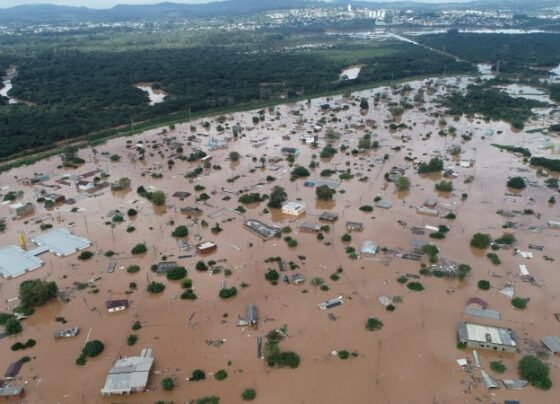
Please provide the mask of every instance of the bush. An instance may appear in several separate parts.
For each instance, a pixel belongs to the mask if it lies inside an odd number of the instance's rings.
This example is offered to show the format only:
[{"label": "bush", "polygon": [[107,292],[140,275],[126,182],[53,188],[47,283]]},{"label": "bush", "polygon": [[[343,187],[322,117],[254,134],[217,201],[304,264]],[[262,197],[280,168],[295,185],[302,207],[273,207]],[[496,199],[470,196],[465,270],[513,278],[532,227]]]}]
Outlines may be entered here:
[{"label": "bush", "polygon": [[339,358],[344,360],[349,358],[350,354],[347,350],[342,350],[338,351],[338,356]]},{"label": "bush", "polygon": [[383,323],[379,320],[377,318],[371,317],[367,320],[365,327],[368,331],[375,331],[379,330],[383,327]]},{"label": "bush", "polygon": [[251,401],[255,399],[256,397],[256,392],[254,389],[248,388],[246,389],[245,389],[241,395],[241,397],[243,401]]},{"label": "bush", "polygon": [[549,376],[549,366],[541,361],[541,360],[534,356],[526,356],[521,359],[518,366],[518,370],[521,378],[526,380],[536,387],[543,390],[549,390],[552,386],[552,382]]},{"label": "bush", "polygon": [[25,349],[25,345],[23,343],[17,342],[11,346],[11,350],[14,351],[23,350]]},{"label": "bush", "polygon": [[181,238],[188,236],[188,230],[187,226],[183,225],[176,227],[176,229],[171,233],[172,237]]},{"label": "bush", "polygon": [[352,239],[351,235],[347,233],[346,233],[341,237],[341,241],[344,242],[350,242]]},{"label": "bush", "polygon": [[206,376],[204,371],[200,369],[197,369],[193,371],[189,380],[194,381],[198,381],[203,380],[207,377]]},{"label": "bush", "polygon": [[502,263],[497,255],[498,254],[493,253],[489,253],[486,255],[489,260],[495,265],[498,265]]},{"label": "bush", "polygon": [[420,291],[424,290],[424,288],[422,284],[418,282],[411,282],[407,284],[407,286],[410,290],[415,291]]},{"label": "bush", "polygon": [[131,208],[129,210],[128,208],[127,214],[129,217],[133,217],[137,216],[137,212],[138,213],[135,209]]},{"label": "bush", "polygon": [[184,300],[196,300],[197,298],[197,296],[193,290],[193,289],[188,288],[190,289],[185,290],[181,295],[180,298]]},{"label": "bush", "polygon": [[397,191],[401,192],[404,191],[408,191],[410,188],[411,183],[409,178],[404,176],[400,176],[395,183],[395,185],[397,189]]},{"label": "bush", "polygon": [[521,177],[511,177],[507,182],[507,186],[511,188],[520,190],[526,188],[526,184],[523,178]]},{"label": "bush", "polygon": [[491,236],[487,234],[477,233],[475,234],[474,234],[470,242],[470,246],[474,248],[483,249],[485,249],[489,247],[491,242]]},{"label": "bush", "polygon": [[227,372],[225,370],[221,369],[222,370],[218,370],[214,375],[215,379],[219,381],[225,380],[228,376]]},{"label": "bush", "polygon": [[130,347],[131,346],[135,345],[138,339],[137,335],[129,335],[127,339],[127,343]]},{"label": "bush", "polygon": [[519,297],[514,297],[511,302],[513,307],[514,307],[521,310],[526,308],[527,306],[527,299],[526,299]]},{"label": "bush", "polygon": [[302,166],[298,166],[294,170],[293,169],[291,174],[292,178],[299,178],[308,177],[310,174],[309,170],[306,168]]},{"label": "bush", "polygon": [[478,288],[482,290],[489,290],[491,286],[490,282],[486,280],[479,280],[478,283]]},{"label": "bush", "polygon": [[331,201],[336,193],[336,190],[335,190],[331,188],[326,185],[323,185],[316,188],[316,198],[320,200]]},{"label": "bush", "polygon": [[175,385],[175,384],[174,380],[170,377],[166,377],[161,380],[161,385],[164,391],[170,391],[174,389]]},{"label": "bush", "polygon": [[141,243],[140,243],[138,244],[137,244],[132,248],[131,252],[133,255],[137,255],[142,254],[147,252],[147,248],[145,244]]},{"label": "bush", "polygon": [[127,272],[130,273],[136,273],[140,271],[140,266],[136,265],[131,265],[127,267]]},{"label": "bush", "polygon": [[503,363],[502,361],[494,361],[490,362],[490,368],[495,372],[500,374],[505,372],[506,371],[506,367]]},{"label": "bush", "polygon": [[441,181],[435,185],[435,189],[438,191],[443,192],[452,192],[453,190],[453,183],[450,181]]},{"label": "bush", "polygon": [[293,369],[298,367],[300,363],[300,358],[298,354],[294,352],[290,351],[283,352],[275,352],[268,356],[268,365],[272,367],[273,366],[283,367],[287,366]]},{"label": "bush", "polygon": [[90,357],[95,357],[99,355],[103,352],[104,348],[104,344],[101,341],[97,340],[93,340],[88,342],[87,342],[84,347],[82,352],[85,356]]},{"label": "bush", "polygon": [[516,241],[516,239],[514,235],[512,234],[504,233],[501,237],[493,241],[498,244],[508,245],[511,245],[515,243]]},{"label": "bush", "polygon": [[82,251],[78,256],[77,258],[80,260],[87,260],[93,257],[94,253],[90,251]]},{"label": "bush", "polygon": [[132,325],[132,329],[136,331],[142,328],[141,322],[137,321]]},{"label": "bush", "polygon": [[232,288],[227,288],[221,289],[219,293],[219,297],[223,299],[228,299],[236,296],[237,294],[237,289],[234,287],[230,287]]},{"label": "bush", "polygon": [[195,266],[195,269],[200,272],[204,272],[208,271],[208,266],[202,261],[198,261]]},{"label": "bush", "polygon": [[167,271],[166,276],[168,280],[179,280],[185,278],[187,274],[187,270],[183,267],[177,267],[171,269]]},{"label": "bush", "polygon": [[58,288],[55,282],[48,282],[38,279],[28,280],[22,282],[19,287],[19,291],[20,307],[27,307],[31,308],[41,306],[45,304],[56,297],[58,293]]},{"label": "bush", "polygon": [[154,294],[158,294],[164,291],[164,290],[166,286],[164,284],[152,281],[152,282],[148,284],[147,289],[148,292]]},{"label": "bush", "polygon": [[443,166],[444,166],[443,160],[440,159],[436,157],[437,158],[433,158],[428,162],[430,163],[422,163],[420,164],[418,172],[421,174],[426,173],[438,172],[443,170]]},{"label": "bush", "polygon": [[371,212],[373,211],[373,207],[369,205],[364,205],[360,207],[359,206],[359,210],[361,210],[363,212]]}]

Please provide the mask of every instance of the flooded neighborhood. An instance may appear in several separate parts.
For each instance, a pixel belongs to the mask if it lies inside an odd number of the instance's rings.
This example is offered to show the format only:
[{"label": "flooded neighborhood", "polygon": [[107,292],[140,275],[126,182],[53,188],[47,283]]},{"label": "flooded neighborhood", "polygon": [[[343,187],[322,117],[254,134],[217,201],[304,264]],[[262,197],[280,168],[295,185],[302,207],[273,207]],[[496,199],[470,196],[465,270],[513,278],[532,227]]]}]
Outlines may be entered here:
[{"label": "flooded neighborhood", "polygon": [[[439,99],[452,91],[463,91],[480,78],[463,76],[423,79],[253,110],[216,115],[136,133],[53,157],[0,174],[0,215],[5,231],[0,232],[0,313],[9,313],[20,304],[18,291],[22,282],[37,279],[57,283],[57,297],[19,320],[24,333],[0,336],[0,362],[4,368],[20,363],[11,373],[12,386],[23,388],[26,403],[180,402],[217,395],[226,403],[238,402],[244,388],[254,389],[262,403],[466,403],[520,400],[525,403],[558,403],[558,393],[539,390],[519,378],[518,362],[525,354],[547,359],[552,380],[560,379],[560,339],[559,244],[558,172],[530,165],[525,150],[533,157],[558,158],[560,141],[548,128],[560,119],[560,109],[546,94],[522,85],[504,87],[510,95],[545,101],[521,131],[502,121],[448,114]],[[136,86],[149,94],[151,104],[165,102],[165,92],[149,82]],[[102,341],[102,354],[81,351],[91,341]],[[341,71],[341,80],[357,78],[360,65]],[[12,346],[29,338],[37,343],[21,351]],[[481,77],[493,74],[488,66],[480,66]],[[281,347],[286,359],[271,359]],[[166,392],[167,377],[175,387]]]}]

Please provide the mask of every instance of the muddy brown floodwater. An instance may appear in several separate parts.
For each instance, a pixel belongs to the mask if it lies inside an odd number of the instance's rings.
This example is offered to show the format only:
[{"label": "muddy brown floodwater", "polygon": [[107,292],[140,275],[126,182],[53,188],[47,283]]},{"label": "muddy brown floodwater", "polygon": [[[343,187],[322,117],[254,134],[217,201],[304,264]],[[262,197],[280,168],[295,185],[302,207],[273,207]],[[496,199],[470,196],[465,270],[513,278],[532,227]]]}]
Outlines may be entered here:
[{"label": "muddy brown floodwater", "polygon": [[[0,174],[0,192],[23,191],[22,202],[34,202],[41,191],[60,193],[77,201],[75,205],[60,205],[48,211],[39,203],[34,217],[7,221],[7,231],[0,235],[0,246],[17,244],[17,231],[30,235],[40,232],[36,219],[91,239],[94,257],[85,262],[44,253],[44,267],[12,280],[1,279],[0,311],[4,312],[19,304],[15,298],[21,281],[37,278],[56,281],[60,289],[71,291],[69,303],[50,303],[22,322],[23,333],[0,340],[1,371],[24,354],[32,358],[12,384],[25,386],[27,403],[153,403],[160,400],[179,402],[217,394],[223,403],[239,403],[243,388],[255,388],[258,403],[477,403],[519,399],[524,403],[557,403],[560,390],[559,358],[549,357],[553,389],[545,393],[530,386],[522,390],[485,390],[478,369],[470,373],[457,366],[456,359],[471,358],[471,350],[456,349],[456,323],[465,320],[515,329],[519,340],[519,353],[509,354],[479,350],[483,367],[496,378],[517,379],[517,361],[544,335],[559,335],[560,327],[553,314],[560,311],[559,231],[546,228],[546,221],[560,219],[558,207],[547,203],[553,191],[543,186],[543,179],[519,157],[492,147],[491,143],[525,146],[536,155],[551,155],[551,150],[540,149],[542,133],[513,132],[507,123],[462,118],[440,125],[436,98],[452,88],[464,89],[469,79],[411,81],[410,100],[420,87],[425,89],[424,103],[404,112],[400,121],[405,128],[390,131],[389,102],[400,102],[402,95],[386,87],[353,93],[351,99],[338,96],[279,106],[264,112],[264,121],[253,125],[257,111],[229,114],[221,124],[214,118],[149,131],[78,152],[87,163],[75,170],[64,170],[58,157]],[[307,166],[324,145],[327,126],[342,133],[335,146],[350,146],[330,159],[316,159],[319,166],[310,170],[313,181],[323,169],[349,170],[355,177],[342,181],[332,202],[316,201],[314,188],[304,186],[304,178],[291,182],[289,162],[268,163],[268,158],[281,157],[281,147],[291,146],[300,149],[294,164]],[[440,256],[473,267],[466,281],[421,276],[424,292],[413,292],[396,280],[405,273],[418,274],[421,262],[401,259],[394,252],[411,252],[411,240],[434,241],[441,251]],[[137,355],[143,347],[152,347],[155,361],[147,392],[122,397],[104,398],[100,394],[107,372],[118,357]],[[471,249],[468,242],[476,231],[499,237],[507,220],[519,223],[514,232],[518,248],[526,251],[529,243],[545,246],[530,261],[514,255],[512,249],[497,251],[502,263],[495,266],[479,251]],[[294,218],[266,208],[266,202],[250,205],[242,215],[219,209],[237,207],[241,190],[269,194],[274,185],[285,187],[289,200],[302,200],[308,207],[304,217]],[[287,324],[288,336],[281,344],[282,349],[296,351],[302,358],[298,369],[270,369],[257,355],[257,338]],[[115,192],[105,188],[90,194],[78,191],[70,179],[67,186],[58,182],[64,174],[77,175],[97,169],[109,174],[109,183],[125,176],[132,180],[131,190]],[[186,156],[197,148],[207,151],[209,139],[225,140],[235,124],[243,128],[241,137],[231,140],[225,149],[210,151],[212,168],[189,180],[185,176],[203,163],[178,160],[169,145],[174,141],[182,145]],[[419,176],[411,160],[424,161],[437,154],[445,156],[445,165],[456,172],[452,193],[436,193],[434,185],[442,176]],[[303,285],[270,284],[264,277],[269,256],[279,256],[298,265],[306,280]],[[199,299],[180,300],[181,284],[159,277],[149,269],[164,258],[186,267]],[[243,228],[244,218],[293,228],[290,235],[299,242],[293,249],[280,238],[263,241]],[[192,251],[181,251],[170,232],[178,225],[188,225],[190,245],[209,240],[218,243],[217,251],[202,259]],[[463,315],[464,305],[470,297],[481,297],[503,316],[500,322]],[[298,232],[298,222],[316,223],[323,209],[340,215],[320,242],[314,234]],[[106,350],[81,368],[74,363],[87,337],[104,342]],[[366,239],[390,250],[369,259],[349,259],[345,247],[359,248]],[[394,166],[403,166],[412,184],[409,191],[399,193],[383,176]],[[419,215],[415,209],[428,198],[436,198],[440,210],[456,211],[456,220]],[[258,329],[236,327],[236,321],[250,303],[257,304],[260,317]],[[166,192],[166,207],[155,208],[135,191],[141,185]],[[444,240],[411,234],[411,227],[444,225],[451,229]],[[513,309],[507,297],[498,290],[511,281],[517,296],[531,298],[526,310]],[[213,260],[232,271],[231,276],[196,272],[195,262]],[[108,314],[103,303],[109,298],[130,298],[130,308],[122,313]],[[381,147],[354,155],[350,153],[368,130]],[[529,186],[515,195],[505,187],[508,176],[524,176]],[[299,134],[311,133],[322,119],[318,149],[300,142]],[[363,232],[353,232],[351,242],[341,242],[347,220],[364,223]],[[54,341],[54,331],[77,325],[82,329],[78,337]],[[373,204],[377,195],[393,203],[392,208],[363,212],[358,207]],[[217,297],[223,281],[239,290],[234,299],[222,300]],[[344,305],[320,312],[317,303],[343,295]],[[380,296],[401,296],[394,312],[387,311],[379,302]],[[24,351],[10,351],[12,343],[34,338],[38,345]],[[204,211],[197,223],[181,212],[180,208],[197,206]],[[164,282],[166,290],[157,296],[145,292],[148,281]],[[363,326],[370,315],[385,323],[380,331],[368,332]],[[490,372],[489,361],[502,359],[508,370],[503,376]],[[518,264],[527,264],[536,284],[521,281]],[[186,380],[194,369],[206,370],[207,380],[192,383]],[[37,173],[48,173],[51,179],[40,185],[24,185]],[[159,382],[168,375],[176,380],[177,388],[164,393]],[[533,210],[535,214],[519,214],[508,220],[495,212],[500,209],[511,211]],[[143,241],[149,250],[141,256],[131,256],[131,247]],[[541,117],[528,124],[528,128],[548,128],[549,120]],[[460,159],[452,158],[446,151],[455,143],[463,148]],[[112,210],[123,212],[124,222],[109,226]],[[358,355],[345,361],[330,353],[343,349]],[[478,279],[490,279],[493,289],[483,292],[476,287]],[[312,277],[324,278],[328,292],[309,284]],[[220,383],[209,374],[226,368],[229,377]],[[359,112],[360,97],[369,97],[370,110]],[[229,151],[238,151],[242,156],[237,164],[228,162]],[[132,145],[142,142],[146,150],[144,161]],[[171,196],[176,190],[193,194],[183,201]],[[207,339],[226,339],[221,347],[207,346]],[[456,136],[439,136],[438,131],[456,127]],[[135,263],[142,268],[137,274],[126,273],[126,267]],[[10,217],[8,203],[0,206],[0,217]],[[136,346],[126,345],[129,334],[139,335]],[[195,202],[202,191],[211,196],[207,202]],[[91,283],[85,290],[73,288],[74,282]],[[528,231],[531,225],[545,226],[540,234]],[[125,214],[130,207],[140,212],[131,220]],[[473,160],[473,167],[459,167],[459,160]],[[340,267],[344,268],[337,282],[329,278]],[[118,262],[114,273],[107,272],[110,259]],[[224,229],[217,235],[210,231],[216,222]],[[135,320],[144,324],[138,332],[130,329]],[[130,282],[137,282],[138,289],[128,294]],[[376,93],[384,94],[376,105],[372,99]],[[111,259],[103,254],[110,250],[116,253]],[[325,112],[320,106],[327,103],[332,107]],[[120,162],[108,158],[118,153]],[[195,192],[195,184],[206,188]],[[176,162],[169,170],[168,159]],[[55,322],[62,316],[68,323]],[[260,157],[267,161],[261,169]]]}]

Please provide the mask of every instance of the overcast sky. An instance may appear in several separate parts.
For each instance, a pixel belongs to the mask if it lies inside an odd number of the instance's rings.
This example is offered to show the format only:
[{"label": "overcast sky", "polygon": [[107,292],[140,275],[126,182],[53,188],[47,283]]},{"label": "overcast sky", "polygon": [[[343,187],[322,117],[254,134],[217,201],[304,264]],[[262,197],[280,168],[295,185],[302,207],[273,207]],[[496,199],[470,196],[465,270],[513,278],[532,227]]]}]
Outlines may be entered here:
[{"label": "overcast sky", "polygon": [[[188,3],[195,4],[206,3],[217,0],[0,0],[0,8],[12,7],[13,6],[25,4],[37,4],[41,3],[65,5],[78,6],[85,6],[93,8],[109,8],[117,4],[149,4],[160,3],[166,1],[178,3]],[[444,2],[461,2],[467,0],[413,0],[411,1],[433,2],[431,3]],[[391,0],[374,0],[379,2],[388,1],[393,1]]]}]

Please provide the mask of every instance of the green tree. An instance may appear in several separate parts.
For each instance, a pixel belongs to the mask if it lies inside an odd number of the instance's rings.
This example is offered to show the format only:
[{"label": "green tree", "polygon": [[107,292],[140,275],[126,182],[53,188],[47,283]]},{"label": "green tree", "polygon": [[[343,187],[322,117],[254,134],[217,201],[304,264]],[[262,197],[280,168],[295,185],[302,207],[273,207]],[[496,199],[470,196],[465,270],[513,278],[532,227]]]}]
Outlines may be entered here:
[{"label": "green tree", "polygon": [[377,318],[371,317],[367,320],[365,327],[368,331],[375,331],[379,330],[383,327],[383,323],[379,320]]},{"label": "green tree", "polygon": [[171,391],[174,389],[175,385],[175,384],[174,380],[170,377],[166,377],[161,380],[161,385],[164,391]]},{"label": "green tree", "polygon": [[511,177],[507,182],[507,186],[511,188],[520,190],[526,188],[526,184],[523,178],[521,177]]},{"label": "green tree", "polygon": [[174,231],[172,232],[172,236],[178,238],[182,238],[188,236],[188,230],[187,226],[183,225],[179,225],[181,226],[176,227]]},{"label": "green tree", "polygon": [[148,284],[147,289],[148,292],[154,294],[158,294],[164,291],[165,287],[166,287],[164,284],[152,281]]},{"label": "green tree", "polygon": [[21,306],[31,308],[41,306],[45,304],[56,297],[58,292],[58,288],[55,282],[48,282],[38,279],[28,280],[22,282],[19,287],[19,297]]},{"label": "green tree", "polygon": [[292,178],[299,178],[308,177],[310,174],[309,170],[306,168],[302,166],[299,166],[293,169],[291,174]]},{"label": "green tree", "polygon": [[548,365],[544,363],[537,357],[528,355],[523,357],[519,363],[518,368],[520,377],[528,381],[534,386],[543,390],[549,390],[552,386],[552,382],[549,376],[549,369]]},{"label": "green tree", "polygon": [[241,397],[243,401],[251,401],[255,399],[256,397],[256,392],[255,390],[251,388],[247,388],[242,392]]},{"label": "green tree", "polygon": [[166,196],[164,192],[160,191],[157,191],[150,194],[150,201],[156,206],[160,206],[164,205],[166,200]]},{"label": "green tree", "polygon": [[101,341],[97,340],[93,340],[86,343],[83,349],[83,352],[86,356],[91,357],[95,357],[101,354],[104,350],[104,345]]},{"label": "green tree", "polygon": [[365,110],[369,109],[369,104],[367,99],[363,97],[362,96],[360,103],[360,109]]},{"label": "green tree", "polygon": [[471,247],[481,249],[485,249],[489,247],[491,243],[491,239],[490,235],[481,233],[477,233],[475,234],[474,234],[470,242]]},{"label": "green tree", "polygon": [[236,151],[231,151],[229,154],[229,159],[233,162],[235,162],[239,160],[240,158],[240,153]]},{"label": "green tree", "polygon": [[283,203],[287,200],[287,194],[283,188],[279,186],[275,186],[272,191],[269,198],[268,207],[273,208],[281,208]]},{"label": "green tree", "polygon": [[408,191],[410,188],[411,183],[409,178],[404,176],[400,176],[395,183],[395,185],[397,189],[397,191],[401,192],[404,191]]},{"label": "green tree", "polygon": [[14,335],[19,333],[22,331],[22,327],[20,323],[15,317],[11,317],[5,322],[4,326],[5,330],[8,335]]},{"label": "green tree", "polygon": [[316,188],[316,195],[317,199],[322,200],[328,201],[332,200],[335,194],[336,194],[336,190],[335,190],[331,188],[326,185],[322,185]]},{"label": "green tree", "polygon": [[228,374],[225,370],[221,369],[214,374],[215,379],[219,381],[225,380],[228,376]]},{"label": "green tree", "polygon": [[139,243],[132,248],[131,253],[134,255],[138,255],[147,252],[147,248],[145,244],[141,243]]},{"label": "green tree", "polygon": [[167,271],[166,276],[168,280],[179,280],[185,278],[187,274],[187,270],[183,267],[177,267],[171,269]]}]

